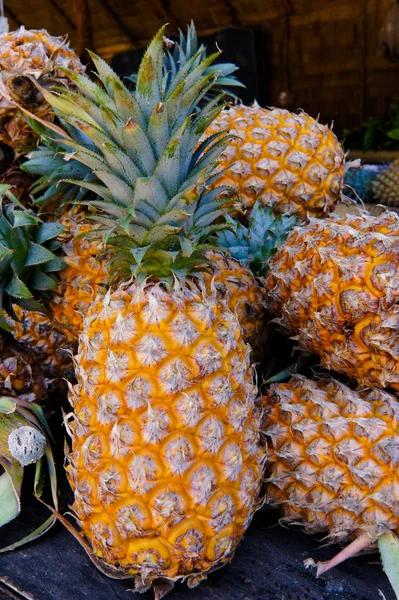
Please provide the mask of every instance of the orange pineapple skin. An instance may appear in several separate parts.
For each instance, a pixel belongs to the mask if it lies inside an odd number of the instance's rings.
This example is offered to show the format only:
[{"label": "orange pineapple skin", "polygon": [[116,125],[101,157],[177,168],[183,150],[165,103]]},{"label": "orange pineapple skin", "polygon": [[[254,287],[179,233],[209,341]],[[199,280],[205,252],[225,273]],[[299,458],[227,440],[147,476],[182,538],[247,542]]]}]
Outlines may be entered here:
[{"label": "orange pineapple skin", "polygon": [[189,584],[197,582],[207,570],[230,559],[258,504],[258,495],[264,467],[265,451],[260,439],[260,410],[256,403],[257,392],[249,362],[249,347],[244,344],[238,320],[223,302],[192,285],[172,294],[165,292],[160,284],[148,284],[145,288],[125,287],[99,298],[88,312],[75,361],[78,384],[71,389],[70,399],[75,415],[70,427],[72,438],[72,452],[69,458],[68,474],[75,496],[74,509],[83,532],[97,558],[132,575],[140,574],[139,581],[145,585],[160,577],[174,579],[190,577]]},{"label": "orange pineapple skin", "polygon": [[252,106],[239,105],[223,110],[206,131],[206,135],[225,130],[237,136],[221,154],[220,169],[228,169],[212,185],[227,185],[237,190],[244,209],[250,215],[251,209],[257,200],[270,207],[278,214],[292,214],[305,219],[308,215],[322,217],[334,210],[337,203],[340,199],[345,169],[345,157],[343,148],[330,128],[319,123],[304,112],[297,114],[281,109],[265,109],[256,104]]},{"label": "orange pineapple skin", "polygon": [[[35,352],[45,367],[47,375],[61,382],[62,378],[71,379],[73,373],[72,354],[76,349],[77,338],[83,326],[83,318],[97,293],[105,291],[109,284],[104,258],[99,250],[97,242],[89,241],[85,238],[75,239],[78,235],[87,232],[91,226],[83,223],[83,215],[65,214],[60,221],[67,229],[67,241],[64,245],[66,255],[64,259],[69,267],[60,273],[61,282],[50,305],[51,312],[49,316],[14,307],[20,322],[11,322],[15,339]],[[206,254],[211,263],[210,272],[202,275],[207,291],[217,290],[219,297],[226,300],[230,309],[236,313],[243,331],[244,341],[250,344],[256,358],[261,358],[266,318],[265,311],[265,293],[263,287],[246,267],[236,260],[228,258],[217,252],[210,252]]]},{"label": "orange pineapple skin", "polygon": [[35,79],[41,85],[48,88],[56,84],[71,87],[70,81],[60,68],[69,68],[83,75],[85,69],[76,54],[69,47],[66,38],[54,37],[44,30],[27,30],[22,26],[18,30],[0,34],[0,141],[14,148],[18,153],[22,153],[25,149],[34,145],[37,137],[13,102],[15,100],[38,117],[47,121],[54,121],[54,114],[49,105],[37,91],[29,78]]},{"label": "orange pineapple skin", "polygon": [[302,348],[318,355],[323,366],[355,379],[362,385],[399,389],[399,273],[399,216],[389,210],[378,217],[359,211],[359,215],[349,215],[342,217],[333,214],[324,220],[313,219],[307,226],[295,227],[268,263],[269,270],[265,280],[268,307],[283,330],[295,336]]},{"label": "orange pineapple skin", "polygon": [[211,262],[212,272],[202,274],[208,293],[212,293],[215,288],[220,298],[225,299],[231,311],[236,314],[242,328],[244,341],[249,344],[257,356],[261,356],[266,320],[266,298],[265,289],[246,266],[234,259],[217,252],[207,252],[206,256]]},{"label": "orange pineapple skin", "polygon": [[56,385],[64,386],[64,379],[69,380],[73,378],[73,368],[72,355],[76,348],[76,341],[74,337],[65,335],[61,331],[57,329],[50,316],[36,312],[27,311],[17,306],[13,306],[19,321],[10,321],[14,338],[25,348],[32,352],[32,358],[35,364],[39,364],[47,378],[51,379]]},{"label": "orange pineapple skin", "polygon": [[268,454],[266,476],[266,503],[280,508],[284,522],[301,525],[311,534],[326,532],[331,542],[346,542],[367,532],[372,540],[389,530],[399,533],[399,517],[397,507],[399,500],[399,404],[396,397],[377,388],[354,391],[333,379],[313,381],[297,375],[287,383],[272,385],[264,398],[265,416],[264,428],[268,443]]},{"label": "orange pineapple skin", "polygon": [[106,268],[106,259],[100,249],[98,240],[91,240],[84,236],[94,227],[86,222],[83,213],[65,213],[60,219],[60,223],[66,228],[63,260],[67,264],[67,268],[60,272],[60,284],[55,293],[50,305],[52,317],[62,330],[77,338],[82,328],[84,315],[98,293],[104,291],[109,284],[109,277]]}]

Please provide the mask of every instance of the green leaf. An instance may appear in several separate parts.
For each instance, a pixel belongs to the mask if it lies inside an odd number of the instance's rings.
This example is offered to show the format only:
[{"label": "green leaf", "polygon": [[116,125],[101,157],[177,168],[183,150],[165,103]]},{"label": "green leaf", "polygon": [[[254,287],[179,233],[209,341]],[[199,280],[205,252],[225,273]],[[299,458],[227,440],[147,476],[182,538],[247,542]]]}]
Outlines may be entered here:
[{"label": "green leaf", "polygon": [[164,51],[163,50],[163,38],[166,26],[162,26],[148,47],[143,58],[137,75],[136,90],[136,97],[138,102],[145,117],[148,118],[155,103],[159,102],[161,97],[162,75],[162,68]]},{"label": "green leaf", "polygon": [[0,244],[0,261],[4,259],[5,257],[13,254],[14,252],[14,250],[8,248],[1,243]]},{"label": "green leaf", "polygon": [[388,533],[380,537],[378,541],[378,545],[384,570],[391,584],[397,599],[399,599],[399,541],[397,536],[392,533]]},{"label": "green leaf", "polygon": [[61,225],[54,222],[49,222],[47,223],[43,223],[39,225],[37,232],[35,236],[35,242],[38,244],[42,244],[45,242],[55,238],[65,232],[65,228]]},{"label": "green leaf", "polygon": [[37,217],[27,213],[27,212],[18,211],[14,211],[14,222],[13,227],[16,228],[29,226],[33,225],[37,225],[40,221]]},{"label": "green leaf", "polygon": [[0,400],[0,414],[12,414],[16,409],[16,404],[14,400],[10,398],[1,395]]},{"label": "green leaf", "polygon": [[3,330],[11,333],[12,332],[12,328],[9,323],[8,318],[7,320],[6,314],[4,310],[0,309],[0,328],[3,329]]},{"label": "green leaf", "polygon": [[56,469],[52,451],[49,443],[45,449],[45,454],[47,462],[47,465],[52,493],[53,504],[56,509],[58,509],[57,481]]},{"label": "green leaf", "polygon": [[29,252],[28,257],[26,262],[26,266],[32,266],[42,264],[58,258],[54,254],[43,246],[39,244],[33,242],[29,242]]},{"label": "green leaf", "polygon": [[9,285],[4,289],[10,296],[18,298],[32,298],[32,295],[28,288],[19,278],[15,272]]},{"label": "green leaf", "polygon": [[0,477],[0,527],[8,523],[17,517],[21,510],[20,497],[24,469],[21,465],[7,461],[2,461],[5,471]]},{"label": "green leaf", "polygon": [[43,457],[37,461],[35,466],[34,489],[34,493],[40,498],[43,492],[45,478],[45,474],[43,462]]},{"label": "green leaf", "polygon": [[53,289],[57,286],[57,282],[50,276],[45,273],[39,269],[36,269],[31,279],[30,284],[31,289],[37,291],[45,291]]},{"label": "green leaf", "polygon": [[398,128],[387,132],[387,136],[392,139],[395,140],[399,140],[399,128]]},{"label": "green leaf", "polygon": [[90,116],[91,115],[75,103],[57,94],[52,93],[41,87],[40,90],[46,101],[54,108],[67,118],[71,117],[82,120],[88,124],[100,130],[100,128],[96,121]]}]

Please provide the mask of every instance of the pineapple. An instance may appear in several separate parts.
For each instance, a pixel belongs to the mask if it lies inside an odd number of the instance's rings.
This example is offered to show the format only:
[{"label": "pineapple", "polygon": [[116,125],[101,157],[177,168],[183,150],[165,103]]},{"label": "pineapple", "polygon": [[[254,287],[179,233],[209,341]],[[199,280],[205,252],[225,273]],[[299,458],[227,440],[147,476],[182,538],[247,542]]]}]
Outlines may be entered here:
[{"label": "pineapple", "polygon": [[[57,272],[66,265],[57,256],[60,244],[56,239],[63,229],[60,225],[53,223],[43,223],[40,218],[31,211],[24,208],[10,191],[10,186],[0,184],[0,285],[2,292],[0,299],[0,328],[12,332],[14,320],[18,319],[15,310],[24,309],[45,312],[47,308],[37,300],[47,301],[51,290],[58,286]],[[31,350],[14,343],[9,338],[4,337],[0,339],[0,383],[4,394],[9,395],[34,394],[36,399],[42,399],[45,395],[48,375],[44,365],[38,364]]]},{"label": "pineapple", "polygon": [[323,366],[356,379],[360,385],[399,389],[399,306],[399,268],[398,255],[399,233],[399,216],[388,210],[378,217],[359,210],[359,214],[343,216],[331,215],[323,220],[313,219],[304,227],[295,227],[266,264],[269,270],[265,278],[265,286],[267,293],[267,306],[276,317],[276,322],[287,332],[294,336],[302,348],[318,355]]},{"label": "pineapple", "polygon": [[68,333],[76,339],[80,333],[85,312],[92,302],[98,292],[106,289],[109,279],[106,268],[106,261],[100,248],[99,240],[93,240],[83,236],[93,230],[93,226],[85,221],[85,216],[82,212],[74,213],[69,211],[63,214],[59,221],[66,231],[62,240],[63,259],[68,267],[60,273],[60,285],[56,288],[49,305],[53,322],[60,326],[61,330]]},{"label": "pineapple", "polygon": [[399,159],[396,159],[379,173],[376,176],[373,180],[370,185],[374,198],[382,204],[388,206],[399,206],[399,195],[398,191],[399,177]]},{"label": "pineapple", "polygon": [[266,414],[264,426],[269,448],[266,475],[266,503],[281,509],[283,522],[302,525],[308,534],[326,533],[330,542],[345,543],[352,540],[350,546],[328,564],[319,566],[319,573],[324,572],[333,565],[361,550],[373,548],[380,537],[390,531],[399,533],[398,496],[399,483],[398,464],[399,432],[399,406],[397,398],[379,389],[360,389],[354,391],[333,379],[310,380],[296,375],[287,383],[272,385],[264,401]]},{"label": "pineapple", "polygon": [[[187,28],[187,34],[185,35],[182,30],[179,30],[179,42],[174,42],[165,37],[164,42],[164,47],[165,51],[164,60],[164,75],[166,79],[165,84],[167,88],[173,82],[178,72],[179,71],[188,69],[191,71],[206,58],[206,53],[207,49],[202,43],[199,47],[196,29],[193,20]],[[213,63],[206,69],[206,74],[212,73],[218,79],[214,86],[206,93],[202,102],[219,95],[227,96],[231,99],[237,101],[238,99],[236,95],[231,88],[236,87],[246,87],[238,80],[234,74],[239,68],[233,63]],[[126,78],[136,85],[137,78],[137,74],[133,74]]]},{"label": "pineapple", "polygon": [[14,307],[18,321],[8,320],[14,339],[29,352],[30,358],[29,363],[33,369],[39,367],[48,380],[52,381],[53,387],[64,387],[64,380],[73,380],[74,373],[72,355],[76,348],[76,341],[74,337],[64,335],[50,317],[45,314],[25,310],[19,307]]},{"label": "pineapple", "polygon": [[[78,204],[82,202],[87,192],[97,193],[98,180],[94,171],[82,162],[78,161],[68,146],[68,139],[85,146],[91,153],[97,149],[93,140],[82,131],[66,121],[58,114],[65,131],[65,141],[38,123],[31,123],[43,144],[28,155],[28,159],[21,168],[32,176],[39,176],[32,189],[35,203],[42,209],[62,207],[73,201]],[[66,247],[68,269],[60,275],[63,283],[51,305],[55,322],[50,318],[45,329],[42,316],[32,313],[25,317],[25,327],[15,326],[16,339],[28,341],[29,337],[34,344],[43,349],[46,343],[42,334],[46,333],[49,340],[47,351],[49,357],[53,356],[52,332],[57,323],[67,325],[71,334],[78,334],[81,324],[80,315],[91,300],[91,290],[96,293],[99,285],[107,281],[102,259],[95,265],[94,255],[98,255],[94,242],[88,247],[87,241],[81,239]],[[226,294],[231,310],[236,310],[247,342],[261,350],[265,317],[263,289],[253,276],[236,261],[222,258],[220,253],[209,253],[214,265],[212,276],[203,273],[206,287],[215,282],[220,294]],[[195,27],[192,22],[187,31],[187,37],[180,31],[180,43],[173,43],[165,39],[164,71],[166,88],[173,86],[177,73],[185,71],[192,73],[206,56],[206,48],[198,44]],[[200,103],[216,96],[220,101],[220,92],[233,86],[243,87],[233,74],[237,67],[229,63],[212,64],[210,60],[204,74],[215,79],[214,85],[209,89]],[[79,288],[82,280],[86,283],[87,295]],[[70,217],[67,211],[61,221],[64,225]],[[59,359],[54,356],[54,372]],[[75,185],[77,179],[82,181],[82,186]],[[136,82],[137,76],[132,76],[132,81]],[[36,330],[43,332],[37,337]],[[230,90],[228,95],[235,96]],[[89,253],[91,260],[86,260]]]},{"label": "pineapple", "polygon": [[206,136],[227,129],[236,137],[223,152],[220,165],[221,175],[216,179],[216,183],[233,187],[238,191],[242,204],[242,210],[249,214],[256,201],[260,200],[263,205],[271,207],[278,214],[289,214],[305,218],[309,215],[316,217],[322,217],[334,210],[337,203],[343,199],[342,191],[344,174],[350,163],[346,167],[344,150],[332,130],[303,112],[296,114],[280,109],[263,109],[256,102],[253,106],[237,105],[223,111],[211,125]]},{"label": "pineapple", "polygon": [[218,294],[226,300],[231,311],[236,313],[242,330],[244,340],[251,345],[257,358],[261,358],[266,318],[265,306],[266,302],[264,288],[247,267],[240,262],[219,252],[211,251],[206,254],[206,258],[211,262],[212,266],[211,272],[201,274],[208,294],[215,288]]},{"label": "pineapple", "polygon": [[211,569],[229,561],[258,504],[265,454],[260,439],[260,414],[249,355],[236,315],[229,309],[226,301],[206,289],[200,273],[213,265],[204,255],[215,247],[206,240],[224,225],[220,221],[231,199],[218,197],[226,188],[207,192],[205,184],[221,149],[229,142],[225,136],[212,137],[196,152],[199,138],[220,110],[219,99],[206,102],[200,111],[197,105],[214,82],[205,71],[212,59],[203,60],[186,78],[181,71],[166,90],[162,76],[164,27],[149,46],[139,69],[135,94],[131,95],[105,62],[92,56],[105,90],[71,72],[70,77],[79,86],[82,97],[65,91],[45,96],[62,118],[95,140],[96,153],[74,143],[75,159],[97,170],[97,192],[103,200],[89,202],[99,212],[96,220],[104,229],[104,240],[111,258],[113,285],[105,295],[100,293],[86,313],[75,362],[77,382],[69,394],[74,412],[69,428],[73,439],[68,471],[75,498],[73,510],[98,562],[113,576],[133,576],[140,592],[159,579],[186,579],[193,586]]},{"label": "pineapple", "polygon": [[47,395],[49,384],[49,375],[44,366],[38,363],[34,354],[22,345],[16,343],[5,334],[0,335],[0,396],[18,397],[29,400],[33,400],[41,402],[47,399]]},{"label": "pineapple", "polygon": [[0,142],[10,146],[19,154],[29,147],[35,146],[36,136],[24,118],[19,108],[26,109],[37,117],[45,121],[52,121],[54,116],[50,107],[35,86],[34,81],[47,88],[56,85],[69,85],[69,81],[60,69],[64,67],[70,68],[79,73],[84,73],[84,68],[75,53],[68,48],[65,38],[58,38],[50,36],[45,30],[27,30],[22,26],[17,31],[0,34]]},{"label": "pineapple", "polygon": [[48,302],[48,313],[44,314],[16,307],[15,312],[19,320],[12,323],[12,331],[15,339],[36,355],[44,372],[59,386],[63,386],[63,379],[72,380],[74,373],[71,355],[76,351],[78,336],[82,327],[84,314],[98,292],[106,290],[108,277],[98,242],[80,237],[93,227],[84,222],[84,214],[68,211],[60,217],[59,222],[64,228],[64,233],[59,238],[64,254],[63,259],[67,267],[61,272],[59,285],[54,290]]}]

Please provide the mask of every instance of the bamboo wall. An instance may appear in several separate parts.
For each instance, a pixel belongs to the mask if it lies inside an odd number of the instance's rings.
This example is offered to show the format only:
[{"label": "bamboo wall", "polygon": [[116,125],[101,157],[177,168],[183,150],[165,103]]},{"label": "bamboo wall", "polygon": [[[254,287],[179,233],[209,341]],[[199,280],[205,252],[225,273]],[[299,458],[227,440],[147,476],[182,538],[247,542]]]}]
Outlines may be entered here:
[{"label": "bamboo wall", "polygon": [[[129,48],[137,48],[145,45],[160,25],[168,20],[171,34],[194,18],[199,33],[211,33],[227,27],[241,26],[254,28],[258,60],[262,80],[260,84],[259,100],[265,104],[281,105],[284,101],[289,108],[302,108],[313,115],[319,114],[323,122],[335,121],[337,129],[355,124],[362,118],[382,113],[396,93],[399,98],[399,64],[392,64],[385,58],[378,56],[380,27],[392,0],[189,0],[88,0],[92,15],[93,41],[95,50],[109,60],[114,55]],[[68,33],[73,46],[78,43],[74,6],[84,0],[5,0],[5,11],[13,29],[22,23],[28,28],[47,28],[54,36]]]}]

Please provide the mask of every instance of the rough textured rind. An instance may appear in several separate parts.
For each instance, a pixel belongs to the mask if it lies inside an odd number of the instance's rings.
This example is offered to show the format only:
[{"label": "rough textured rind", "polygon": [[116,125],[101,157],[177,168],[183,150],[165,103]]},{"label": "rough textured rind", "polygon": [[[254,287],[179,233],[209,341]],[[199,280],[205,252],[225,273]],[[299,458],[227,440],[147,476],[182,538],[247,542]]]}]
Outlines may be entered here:
[{"label": "rough textured rind", "polygon": [[44,30],[27,30],[22,26],[16,31],[0,34],[0,79],[3,89],[0,88],[0,141],[19,151],[34,144],[36,136],[31,129],[13,102],[14,99],[41,119],[52,121],[54,117],[51,108],[36,89],[30,78],[37,80],[42,86],[49,87],[56,84],[71,87],[69,80],[64,73],[60,71],[60,67],[70,68],[79,73],[84,73],[84,68],[77,56],[68,46],[65,38],[51,36]]},{"label": "rough textured rind", "polygon": [[343,148],[330,128],[321,124],[305,113],[294,114],[282,109],[264,109],[255,104],[251,107],[239,105],[223,111],[208,128],[206,135],[219,131],[226,130],[237,137],[221,155],[220,169],[228,169],[216,180],[215,185],[229,185],[237,190],[245,208],[250,210],[258,199],[279,214],[291,214],[305,217],[309,214],[313,216],[322,217],[334,210],[335,206],[340,199],[345,168],[345,158]]},{"label": "rough textured rind", "polygon": [[21,397],[39,402],[47,398],[48,380],[33,353],[29,350],[20,345],[13,342],[13,340],[0,336],[0,395],[15,397]]},{"label": "rough textured rind", "polygon": [[268,463],[266,475],[266,503],[281,507],[284,522],[303,525],[308,533],[327,532],[331,541],[345,542],[367,532],[372,540],[388,530],[399,531],[398,505],[399,501],[399,405],[395,397],[379,389],[353,391],[333,379],[316,381],[297,376],[287,383],[272,385],[264,401],[266,413],[264,428],[268,442]]},{"label": "rough textured rind", "polygon": [[260,439],[260,412],[256,405],[257,392],[249,362],[249,347],[244,344],[237,319],[224,302],[205,294],[193,284],[171,294],[164,291],[161,284],[150,284],[143,289],[133,285],[99,298],[88,313],[75,360],[78,384],[71,389],[70,398],[76,416],[69,425],[72,435],[72,450],[68,472],[75,495],[74,510],[95,554],[105,562],[132,574],[140,574],[139,580],[144,586],[161,577],[175,579],[202,573],[230,559],[257,506],[265,455]]},{"label": "rough textured rind", "polygon": [[205,256],[212,261],[212,272],[202,274],[208,293],[211,294],[215,289],[219,296],[226,301],[231,311],[235,312],[242,328],[244,341],[249,344],[257,357],[261,357],[266,318],[265,301],[265,292],[264,288],[247,267],[238,261],[213,250]]},{"label": "rough textured rind", "polygon": [[[61,382],[62,378],[70,379],[73,373],[72,354],[76,348],[76,340],[82,329],[84,316],[99,291],[105,292],[109,284],[109,279],[105,266],[105,260],[99,249],[98,242],[88,240],[79,236],[89,230],[91,226],[84,223],[83,215],[66,214],[61,219],[61,223],[69,229],[66,235],[70,240],[63,245],[67,257],[63,257],[69,267],[60,273],[61,283],[50,305],[51,311],[50,316],[28,311],[15,307],[16,312],[21,321],[12,323],[14,337],[37,355],[47,376]],[[212,261],[209,271],[201,274],[209,294],[215,289],[221,298],[226,300],[230,309],[236,313],[243,331],[244,341],[250,344],[257,358],[261,356],[265,319],[265,294],[264,289],[247,268],[238,261],[228,258],[217,252],[210,252],[206,257]]]},{"label": "rough textured rind", "polygon": [[312,219],[305,227],[296,227],[268,262],[269,272],[265,280],[268,308],[278,317],[277,322],[298,340],[301,347],[320,356],[321,362],[325,367],[355,378],[362,385],[382,387],[391,386],[399,390],[399,256],[399,216],[389,210],[378,217],[359,211],[359,215],[350,215],[343,217],[332,215],[323,220]]},{"label": "rough textured rind", "polygon": [[65,254],[63,260],[69,267],[60,272],[60,285],[56,291],[50,305],[52,317],[62,328],[66,332],[77,338],[82,328],[84,316],[98,293],[105,290],[109,284],[109,278],[106,266],[106,257],[100,248],[99,239],[91,240],[85,235],[94,228],[85,219],[85,215],[81,213],[65,213],[59,221],[66,227],[65,240],[63,247]]},{"label": "rough textured rind", "polygon": [[375,179],[371,182],[370,186],[375,199],[383,204],[390,206],[399,206],[399,160],[396,159],[385,169],[375,177]]}]

